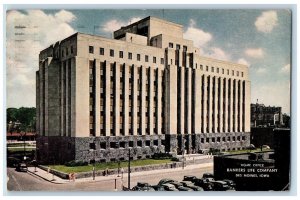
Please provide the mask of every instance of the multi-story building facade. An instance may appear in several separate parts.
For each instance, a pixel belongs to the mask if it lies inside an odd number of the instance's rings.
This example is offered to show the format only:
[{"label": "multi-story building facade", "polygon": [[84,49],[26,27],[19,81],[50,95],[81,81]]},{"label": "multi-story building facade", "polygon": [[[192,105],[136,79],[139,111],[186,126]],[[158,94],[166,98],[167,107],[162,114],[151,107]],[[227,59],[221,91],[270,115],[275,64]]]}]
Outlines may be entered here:
[{"label": "multi-story building facade", "polygon": [[130,156],[135,159],[145,158],[159,152],[182,153],[183,149],[188,153],[198,152],[203,149],[214,148],[224,150],[241,149],[249,145],[250,131],[250,83],[248,75],[248,66],[204,57],[200,55],[200,49],[193,46],[193,42],[183,38],[183,26],[153,17],[148,17],[137,22],[122,28],[114,32],[114,39],[109,39],[99,36],[77,33],[59,42],[40,52],[39,59],[39,69],[36,74],[37,86],[37,131],[39,136],[37,140],[38,155],[40,159],[45,158],[49,161],[86,160],[106,161],[123,160],[128,159],[128,149],[132,149]]},{"label": "multi-story building facade", "polygon": [[280,107],[270,106],[266,106],[263,104],[255,103],[257,104],[251,104],[251,127],[276,127],[274,126],[279,127],[283,126],[283,119],[282,108]]}]

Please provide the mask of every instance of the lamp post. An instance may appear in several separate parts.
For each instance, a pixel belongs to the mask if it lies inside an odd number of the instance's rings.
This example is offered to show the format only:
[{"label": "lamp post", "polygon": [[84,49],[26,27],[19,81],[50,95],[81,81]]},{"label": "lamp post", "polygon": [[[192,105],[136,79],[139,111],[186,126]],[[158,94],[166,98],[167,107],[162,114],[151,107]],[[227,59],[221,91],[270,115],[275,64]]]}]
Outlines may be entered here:
[{"label": "lamp post", "polygon": [[184,169],[184,161],[185,157],[184,159],[185,145],[185,139],[183,135],[183,139],[182,142],[183,140],[182,145],[182,169]]},{"label": "lamp post", "polygon": [[130,189],[130,147],[129,150],[128,157],[129,155],[128,160],[128,189]]},{"label": "lamp post", "polygon": [[120,142],[119,141],[115,144],[117,145],[118,153],[118,173],[117,177],[120,177],[120,156],[119,158],[120,151],[119,153],[120,149]]}]

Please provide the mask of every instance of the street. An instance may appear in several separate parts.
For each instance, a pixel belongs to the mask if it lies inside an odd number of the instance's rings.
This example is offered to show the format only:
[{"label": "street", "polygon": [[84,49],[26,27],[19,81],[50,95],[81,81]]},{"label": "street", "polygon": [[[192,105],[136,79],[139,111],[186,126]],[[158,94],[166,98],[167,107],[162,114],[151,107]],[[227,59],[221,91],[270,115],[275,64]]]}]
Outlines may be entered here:
[{"label": "street", "polygon": [[[7,185],[8,191],[114,191],[116,182],[117,191],[121,191],[122,185],[121,176],[111,175],[111,180],[97,180],[98,177],[96,177],[96,181],[92,181],[82,182],[78,181],[62,184],[57,184],[49,182],[41,178],[29,173],[18,172],[13,168],[8,168],[7,171],[9,179]],[[173,179],[178,181],[182,181],[184,175],[194,175],[198,177],[202,177],[202,174],[206,172],[212,172],[214,168],[210,165],[199,168],[195,167],[186,167],[185,169],[179,168],[171,170],[165,171],[166,170],[161,171],[157,170],[156,171],[138,172],[131,174],[131,187],[135,186],[137,182],[147,182],[151,184],[157,184],[160,180],[164,178],[168,178]],[[123,174],[123,183],[127,188],[127,183],[128,179],[127,174]]]}]

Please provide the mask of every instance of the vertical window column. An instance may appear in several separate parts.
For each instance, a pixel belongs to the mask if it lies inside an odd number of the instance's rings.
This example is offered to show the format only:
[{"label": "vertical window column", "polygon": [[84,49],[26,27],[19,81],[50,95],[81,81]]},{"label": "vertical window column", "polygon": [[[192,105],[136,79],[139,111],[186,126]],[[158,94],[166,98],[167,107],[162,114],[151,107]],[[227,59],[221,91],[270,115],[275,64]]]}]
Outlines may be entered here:
[{"label": "vertical window column", "polygon": [[105,98],[105,115],[104,113],[105,119],[105,124],[104,122],[105,128],[105,134],[106,136],[110,136],[111,135],[110,132],[111,125],[110,110],[111,103],[110,100],[110,92],[111,84],[110,75],[111,69],[110,71],[111,65],[110,63],[106,61],[105,64]]},{"label": "vertical window column", "polygon": [[[89,61],[89,109],[90,113],[89,120],[89,124],[90,136],[95,136],[95,61]],[[68,68],[67,72],[68,74],[69,69]],[[65,88],[68,90],[71,88]]]},{"label": "vertical window column", "polygon": [[100,94],[100,108],[98,112],[100,113],[100,136],[106,136],[105,127],[105,93],[106,89],[105,82],[105,72],[106,74],[105,66],[105,62],[100,62],[100,73],[99,84],[100,90],[98,91]]},{"label": "vertical window column", "polygon": [[141,105],[140,120],[140,133],[141,135],[145,135],[146,133],[146,93],[146,79],[147,81],[146,72],[146,68],[145,66],[141,66],[141,72],[140,81],[141,85],[140,99]]},{"label": "vertical window column", "polygon": [[228,80],[225,78],[224,77],[223,84],[224,87],[223,92],[223,128],[224,126],[223,130],[224,132],[228,132]]},{"label": "vertical window column", "polygon": [[154,120],[153,111],[155,112],[154,107],[154,82],[155,78],[154,73],[154,69],[151,67],[148,68],[149,72],[148,83],[149,87],[148,94],[148,103],[149,101],[148,110],[148,119],[149,121],[148,130],[149,128],[148,133],[151,135],[153,135]]},{"label": "vertical window column", "polygon": [[192,95],[191,96],[192,88],[192,68],[187,68],[187,78],[186,76],[187,80],[187,99],[186,103],[187,113],[186,111],[187,115],[187,119],[186,123],[187,121],[186,127],[187,125],[187,132],[185,133],[189,134],[193,133],[191,131],[192,113],[192,97],[191,99]]},{"label": "vertical window column", "polygon": [[209,107],[208,116],[208,132],[211,133],[212,133],[212,123],[213,119],[212,121],[213,113],[212,111],[213,105],[212,93],[213,85],[212,76],[209,76],[208,83],[209,84],[208,87],[208,109]]},{"label": "vertical window column", "polygon": [[138,79],[139,81],[138,73],[139,67],[132,65],[132,78],[133,78],[132,99],[133,104],[132,109],[133,126],[132,127],[133,135],[138,135],[137,129],[138,125],[137,116],[138,118],[137,113],[139,112],[138,101],[137,103],[138,97],[137,93],[138,94],[139,93],[138,88],[138,83],[139,85]]},{"label": "vertical window column", "polygon": [[120,117],[120,104],[122,105],[123,102],[121,102],[120,97],[120,63],[115,62],[114,65],[114,74],[112,78],[113,78],[114,87],[113,91],[114,97],[114,128],[115,136],[119,136],[120,134],[120,128],[123,126],[121,126],[123,123],[123,119],[124,118]]}]

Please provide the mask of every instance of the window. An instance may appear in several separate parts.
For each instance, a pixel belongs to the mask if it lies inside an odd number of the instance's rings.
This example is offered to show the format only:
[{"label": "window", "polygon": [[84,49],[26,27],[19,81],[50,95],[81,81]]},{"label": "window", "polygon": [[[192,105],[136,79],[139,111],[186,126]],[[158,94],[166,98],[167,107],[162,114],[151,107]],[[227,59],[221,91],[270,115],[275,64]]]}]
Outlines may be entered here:
[{"label": "window", "polygon": [[219,68],[217,68],[217,73],[219,73]]},{"label": "window", "polygon": [[242,71],[241,74],[242,78],[244,75]]},{"label": "window", "polygon": [[239,76],[239,71],[237,71],[237,76]]},{"label": "window", "polygon": [[104,48],[100,48],[100,55],[104,55]]},{"label": "window", "polygon": [[229,75],[229,69],[227,69],[227,75]]},{"label": "window", "polygon": [[209,69],[208,65],[207,67],[206,65],[206,71],[210,70]]},{"label": "window", "polygon": [[137,145],[138,147],[142,147],[142,141],[137,141]]},{"label": "window", "polygon": [[201,143],[204,143],[204,138],[201,138]]},{"label": "window", "polygon": [[146,144],[144,145],[149,146],[150,146],[150,140],[146,140]]},{"label": "window", "polygon": [[68,48],[66,48],[66,56],[68,56]]},{"label": "window", "polygon": [[75,53],[74,52],[73,46],[71,46],[71,54]]},{"label": "window", "polygon": [[62,50],[61,53],[62,57],[64,57],[64,50]]},{"label": "window", "polygon": [[130,52],[128,52],[128,59],[130,59],[131,61],[132,57],[132,53]]},{"label": "window", "polygon": [[149,59],[148,55],[145,55],[145,62],[148,62],[149,60]]},{"label": "window", "polygon": [[123,51],[119,51],[119,58],[123,58]]},{"label": "window", "polygon": [[106,142],[101,142],[100,145],[101,150],[102,149],[106,149]]},{"label": "window", "polygon": [[95,150],[96,148],[96,147],[95,143],[90,143],[90,148],[91,150]]},{"label": "window", "polygon": [[232,76],[234,76],[234,70],[232,70]]},{"label": "window", "polygon": [[200,69],[203,70],[203,65],[200,65]]},{"label": "window", "polygon": [[211,72],[214,72],[214,67],[211,67]]},{"label": "window", "polygon": [[129,141],[129,147],[133,147],[134,146],[134,142],[133,141]]},{"label": "window", "polygon": [[224,74],[224,69],[222,67],[222,74]]},{"label": "window", "polygon": [[113,57],[114,57],[114,50],[112,49],[110,49],[110,56]]},{"label": "window", "polygon": [[176,44],[176,50],[180,50],[180,45],[178,44]]},{"label": "window", "polygon": [[156,57],[153,57],[153,63],[156,63]]},{"label": "window", "polygon": [[183,52],[186,52],[187,50],[187,46],[183,46]]},{"label": "window", "polygon": [[173,43],[169,43],[169,48],[173,48]]},{"label": "window", "polygon": [[93,46],[89,46],[89,53],[92,53],[93,55],[94,51],[94,47]]},{"label": "window", "polygon": [[161,58],[161,64],[164,64],[164,58]]},{"label": "window", "polygon": [[137,54],[137,60],[140,61],[140,54]]}]

